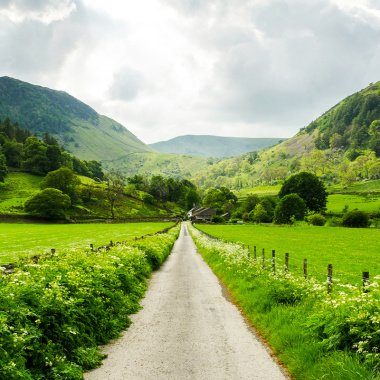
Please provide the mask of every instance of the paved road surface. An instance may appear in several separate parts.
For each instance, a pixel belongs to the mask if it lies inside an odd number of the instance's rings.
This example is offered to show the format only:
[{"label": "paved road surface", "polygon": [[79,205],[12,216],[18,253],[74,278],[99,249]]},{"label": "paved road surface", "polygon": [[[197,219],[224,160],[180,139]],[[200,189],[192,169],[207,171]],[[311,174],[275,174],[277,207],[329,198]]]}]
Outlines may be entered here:
[{"label": "paved road surface", "polygon": [[120,339],[104,348],[104,353],[108,354],[101,367],[85,374],[85,380],[130,380],[134,379],[175,380],[189,379],[193,380],[252,379],[268,380],[287,379],[261,342],[251,332],[238,309],[223,296],[222,288],[217,278],[200,256],[187,229],[187,225],[183,223],[180,236],[173,249],[172,253],[161,269],[154,274],[145,297],[142,302],[144,308],[137,314],[132,317],[133,323]]}]

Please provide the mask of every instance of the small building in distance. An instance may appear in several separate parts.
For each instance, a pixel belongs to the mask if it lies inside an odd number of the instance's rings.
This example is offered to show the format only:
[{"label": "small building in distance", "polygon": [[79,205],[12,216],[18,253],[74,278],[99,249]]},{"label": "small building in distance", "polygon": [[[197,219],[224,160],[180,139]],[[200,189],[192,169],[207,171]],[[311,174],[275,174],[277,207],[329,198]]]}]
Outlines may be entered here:
[{"label": "small building in distance", "polygon": [[193,207],[188,213],[188,217],[190,221],[203,221],[203,220],[207,221],[211,221],[212,216],[216,215],[216,211],[214,209],[210,208],[200,207],[202,208],[197,207]]}]

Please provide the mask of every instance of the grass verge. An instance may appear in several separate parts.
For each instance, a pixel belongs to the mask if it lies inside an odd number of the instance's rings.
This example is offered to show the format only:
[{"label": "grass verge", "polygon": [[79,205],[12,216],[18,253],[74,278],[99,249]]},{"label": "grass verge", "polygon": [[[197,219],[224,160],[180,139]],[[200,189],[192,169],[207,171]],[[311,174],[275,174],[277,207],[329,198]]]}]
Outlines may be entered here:
[{"label": "grass verge", "polygon": [[218,277],[225,283],[235,300],[241,307],[247,317],[260,331],[272,346],[280,361],[288,367],[291,374],[295,379],[336,379],[341,380],[378,379],[379,358],[378,354],[380,322],[379,314],[380,296],[377,283],[373,283],[367,293],[358,288],[341,285],[340,290],[328,295],[326,291],[326,284],[312,279],[307,281],[279,271],[274,275],[254,264],[247,256],[247,252],[240,245],[213,240],[204,236],[194,228],[189,227],[199,251]]}]

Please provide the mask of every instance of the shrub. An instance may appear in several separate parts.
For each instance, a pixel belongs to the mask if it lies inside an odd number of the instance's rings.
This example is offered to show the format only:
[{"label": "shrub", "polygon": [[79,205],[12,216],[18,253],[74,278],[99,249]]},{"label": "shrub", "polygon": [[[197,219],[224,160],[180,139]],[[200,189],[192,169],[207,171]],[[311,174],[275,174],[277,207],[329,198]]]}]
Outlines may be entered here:
[{"label": "shrub", "polygon": [[35,195],[26,201],[24,207],[25,211],[30,214],[50,218],[65,218],[65,211],[71,206],[70,198],[68,195],[64,194],[60,190],[52,188],[46,188]]},{"label": "shrub", "polygon": [[333,217],[330,222],[329,225],[329,226],[334,227],[341,227],[342,225],[342,219],[338,217]]},{"label": "shrub", "polygon": [[320,214],[314,214],[308,217],[308,224],[310,224],[316,226],[324,226],[326,222],[326,221],[325,217]]},{"label": "shrub", "polygon": [[214,215],[213,217],[212,215],[211,222],[216,223],[220,223],[224,222],[224,218],[220,215]]},{"label": "shrub", "polygon": [[280,200],[278,204],[275,209],[274,222],[277,224],[285,224],[290,222],[293,215],[296,220],[303,220],[305,216],[306,210],[306,205],[304,201],[298,194],[293,193],[284,196]]},{"label": "shrub", "polygon": [[145,194],[142,194],[141,198],[144,203],[153,204],[155,199],[154,198],[153,196],[147,193],[143,193]]},{"label": "shrub", "polygon": [[348,227],[363,228],[370,226],[369,215],[367,212],[359,210],[356,209],[346,213],[343,217],[342,222],[343,227]]}]

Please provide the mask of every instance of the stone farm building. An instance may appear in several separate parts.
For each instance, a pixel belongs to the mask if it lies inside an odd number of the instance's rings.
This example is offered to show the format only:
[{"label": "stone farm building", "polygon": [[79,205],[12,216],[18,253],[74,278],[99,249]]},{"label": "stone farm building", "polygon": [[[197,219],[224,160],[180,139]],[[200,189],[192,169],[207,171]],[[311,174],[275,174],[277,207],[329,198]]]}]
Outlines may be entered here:
[{"label": "stone farm building", "polygon": [[215,209],[202,207],[203,208],[195,207],[188,212],[188,216],[189,220],[194,221],[201,221],[203,220],[207,221],[211,221],[212,216],[216,215],[216,211],[214,210]]}]

